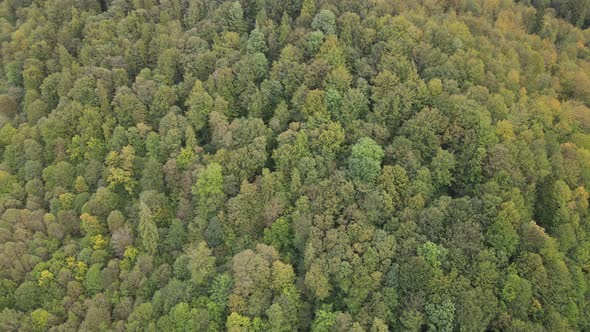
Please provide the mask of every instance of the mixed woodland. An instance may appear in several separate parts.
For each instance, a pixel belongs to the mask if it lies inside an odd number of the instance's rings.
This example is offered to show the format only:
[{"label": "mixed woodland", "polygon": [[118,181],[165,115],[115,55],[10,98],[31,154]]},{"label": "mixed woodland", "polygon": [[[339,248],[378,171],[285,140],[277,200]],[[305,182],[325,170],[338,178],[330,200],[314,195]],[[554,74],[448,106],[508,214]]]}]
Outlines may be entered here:
[{"label": "mixed woodland", "polygon": [[590,331],[590,0],[5,0],[0,3],[0,331],[216,331],[245,332],[336,331]]}]

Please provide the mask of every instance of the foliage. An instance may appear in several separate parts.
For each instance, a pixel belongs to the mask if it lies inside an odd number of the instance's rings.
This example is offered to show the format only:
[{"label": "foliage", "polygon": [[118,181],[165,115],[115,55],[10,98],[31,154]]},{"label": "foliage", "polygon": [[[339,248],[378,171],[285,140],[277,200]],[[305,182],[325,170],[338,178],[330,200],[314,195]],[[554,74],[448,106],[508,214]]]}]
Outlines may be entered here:
[{"label": "foliage", "polygon": [[6,0],[0,6],[0,331],[590,331],[590,108],[590,2],[586,0],[452,1],[236,0],[142,1]]}]

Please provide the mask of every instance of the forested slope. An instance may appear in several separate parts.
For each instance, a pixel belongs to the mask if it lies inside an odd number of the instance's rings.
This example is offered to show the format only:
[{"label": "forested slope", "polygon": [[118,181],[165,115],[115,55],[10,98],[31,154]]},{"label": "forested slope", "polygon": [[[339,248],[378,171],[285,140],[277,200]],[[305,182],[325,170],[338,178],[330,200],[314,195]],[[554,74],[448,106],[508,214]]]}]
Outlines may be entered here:
[{"label": "forested slope", "polygon": [[554,3],[583,6],[585,1],[440,0],[245,0],[237,1],[193,0],[4,0],[0,5],[0,331],[48,331],[579,331],[590,330],[590,58],[590,30],[581,30],[589,16],[567,16]]}]

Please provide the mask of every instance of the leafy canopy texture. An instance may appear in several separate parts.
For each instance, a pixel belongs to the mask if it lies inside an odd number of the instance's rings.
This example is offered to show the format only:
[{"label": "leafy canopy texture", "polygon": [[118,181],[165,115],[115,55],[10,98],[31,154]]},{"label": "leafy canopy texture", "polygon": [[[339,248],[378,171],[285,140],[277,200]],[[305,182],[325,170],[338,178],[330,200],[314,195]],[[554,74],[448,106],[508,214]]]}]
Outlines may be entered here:
[{"label": "leafy canopy texture", "polygon": [[362,137],[357,144],[353,145],[351,155],[349,159],[349,169],[352,176],[366,182],[373,182],[380,172],[381,168],[381,162],[384,156],[384,151],[372,138]]},{"label": "leafy canopy texture", "polygon": [[590,331],[590,0],[569,0],[5,0],[0,3],[0,331],[231,331],[239,332],[536,331]]}]

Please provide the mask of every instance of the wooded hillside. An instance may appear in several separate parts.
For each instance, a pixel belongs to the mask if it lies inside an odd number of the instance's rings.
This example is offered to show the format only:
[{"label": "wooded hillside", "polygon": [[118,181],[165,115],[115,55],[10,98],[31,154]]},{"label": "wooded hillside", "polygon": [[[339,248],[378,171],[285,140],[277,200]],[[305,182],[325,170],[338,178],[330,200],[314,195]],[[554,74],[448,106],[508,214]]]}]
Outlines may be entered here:
[{"label": "wooded hillside", "polygon": [[590,2],[583,0],[541,1],[483,0],[132,0],[3,0],[0,11],[0,331],[373,331],[590,331],[590,28]]}]

